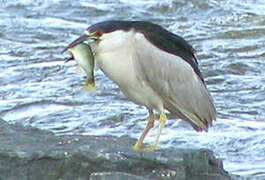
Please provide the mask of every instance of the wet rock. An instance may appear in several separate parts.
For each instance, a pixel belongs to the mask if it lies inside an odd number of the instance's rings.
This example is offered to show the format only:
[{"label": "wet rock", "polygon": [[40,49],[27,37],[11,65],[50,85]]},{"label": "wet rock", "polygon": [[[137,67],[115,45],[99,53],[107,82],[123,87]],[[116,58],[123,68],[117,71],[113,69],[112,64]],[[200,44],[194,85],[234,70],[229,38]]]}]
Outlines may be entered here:
[{"label": "wet rock", "polygon": [[142,177],[126,173],[120,172],[101,172],[99,173],[92,173],[90,176],[90,180],[149,180],[146,178]]},{"label": "wet rock", "polygon": [[221,161],[215,158],[212,152],[206,149],[162,149],[152,152],[135,151],[130,148],[136,140],[126,136],[121,137],[101,136],[56,136],[50,132],[41,130],[31,127],[25,127],[17,124],[11,125],[0,119],[0,180],[14,180],[18,179],[23,180],[84,180],[89,179],[93,180],[130,179],[140,180],[151,179],[162,179],[167,180],[171,179],[186,180],[208,179],[213,180],[226,180],[230,179],[229,174],[223,169]]}]

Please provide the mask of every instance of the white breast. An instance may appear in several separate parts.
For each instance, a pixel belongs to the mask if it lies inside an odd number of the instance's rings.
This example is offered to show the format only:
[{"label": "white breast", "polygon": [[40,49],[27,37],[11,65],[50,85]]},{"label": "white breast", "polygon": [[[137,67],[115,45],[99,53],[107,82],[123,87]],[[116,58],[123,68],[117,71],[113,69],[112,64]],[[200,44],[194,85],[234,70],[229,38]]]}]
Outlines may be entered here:
[{"label": "white breast", "polygon": [[135,68],[134,55],[134,50],[132,44],[134,40],[136,33],[135,31],[124,32],[122,31],[116,31],[108,34],[104,34],[96,49],[96,57],[95,55],[97,65],[107,76],[119,85],[124,94],[137,104],[144,105],[151,108],[157,109],[158,111],[162,111],[162,101],[158,95],[150,88],[146,82],[137,79]]},{"label": "white breast", "polygon": [[100,41],[96,50],[96,62],[99,68],[110,78],[114,81],[119,84],[123,82],[123,81],[127,81],[131,79],[131,75],[134,73],[133,70],[132,66],[133,66],[131,54],[132,54],[131,43],[131,39],[133,35],[133,32],[131,32],[115,31],[115,32],[108,34],[104,34],[102,37],[101,43]]}]

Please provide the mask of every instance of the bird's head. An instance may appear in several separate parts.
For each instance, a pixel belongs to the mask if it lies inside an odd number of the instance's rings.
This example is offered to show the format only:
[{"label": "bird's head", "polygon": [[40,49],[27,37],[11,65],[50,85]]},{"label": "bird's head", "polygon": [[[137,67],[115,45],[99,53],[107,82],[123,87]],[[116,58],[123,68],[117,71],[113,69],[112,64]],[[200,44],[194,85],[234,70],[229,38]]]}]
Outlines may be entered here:
[{"label": "bird's head", "polygon": [[104,39],[104,35],[107,34],[111,33],[117,30],[121,30],[128,31],[131,25],[132,24],[128,21],[106,21],[98,23],[97,23],[88,27],[85,31],[83,35],[78,38],[68,45],[62,52],[66,51],[66,50],[75,46],[80,43],[85,42],[83,41],[92,42],[99,42]]}]

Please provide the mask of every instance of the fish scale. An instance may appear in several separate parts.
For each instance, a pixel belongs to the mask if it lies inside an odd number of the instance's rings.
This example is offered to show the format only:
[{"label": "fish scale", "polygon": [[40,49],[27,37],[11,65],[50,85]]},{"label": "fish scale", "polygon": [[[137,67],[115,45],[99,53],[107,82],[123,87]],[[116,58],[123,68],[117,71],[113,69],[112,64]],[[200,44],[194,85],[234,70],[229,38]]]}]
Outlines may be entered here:
[{"label": "fish scale", "polygon": [[94,68],[95,62],[93,53],[91,48],[88,44],[82,43],[80,43],[68,49],[71,55],[71,57],[67,59],[67,62],[71,60],[76,60],[78,64],[85,72],[87,76],[87,78],[86,82],[84,86],[84,89],[90,91],[90,92],[94,92],[96,91],[95,87],[94,74]]}]

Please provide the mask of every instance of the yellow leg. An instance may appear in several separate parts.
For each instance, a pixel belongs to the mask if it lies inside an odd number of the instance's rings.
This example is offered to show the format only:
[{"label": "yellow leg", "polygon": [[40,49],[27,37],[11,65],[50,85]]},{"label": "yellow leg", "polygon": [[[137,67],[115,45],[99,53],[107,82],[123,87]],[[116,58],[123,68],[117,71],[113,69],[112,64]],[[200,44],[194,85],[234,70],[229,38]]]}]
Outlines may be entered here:
[{"label": "yellow leg", "polygon": [[136,143],[133,147],[134,150],[141,150],[144,139],[148,133],[150,129],[154,126],[155,116],[152,110],[149,110],[149,119],[147,125],[139,139],[138,139]]},{"label": "yellow leg", "polygon": [[159,121],[159,125],[158,130],[156,135],[155,140],[151,146],[144,149],[146,151],[152,151],[156,149],[158,145],[159,139],[161,133],[163,128],[164,128],[167,118],[166,114],[162,113],[160,115]]}]

